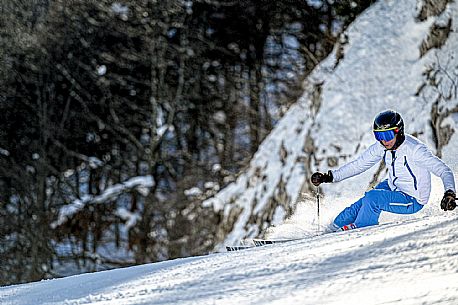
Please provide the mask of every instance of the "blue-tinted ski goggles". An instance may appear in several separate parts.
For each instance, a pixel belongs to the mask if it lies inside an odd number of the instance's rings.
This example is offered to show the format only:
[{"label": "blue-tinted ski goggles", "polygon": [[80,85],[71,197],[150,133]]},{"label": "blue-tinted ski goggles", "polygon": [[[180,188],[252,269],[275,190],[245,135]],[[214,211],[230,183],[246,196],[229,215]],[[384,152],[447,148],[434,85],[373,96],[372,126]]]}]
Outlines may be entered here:
[{"label": "blue-tinted ski goggles", "polygon": [[375,137],[377,141],[389,141],[393,140],[396,135],[399,131],[399,129],[398,127],[394,127],[392,128],[380,130],[373,130],[374,134]]}]

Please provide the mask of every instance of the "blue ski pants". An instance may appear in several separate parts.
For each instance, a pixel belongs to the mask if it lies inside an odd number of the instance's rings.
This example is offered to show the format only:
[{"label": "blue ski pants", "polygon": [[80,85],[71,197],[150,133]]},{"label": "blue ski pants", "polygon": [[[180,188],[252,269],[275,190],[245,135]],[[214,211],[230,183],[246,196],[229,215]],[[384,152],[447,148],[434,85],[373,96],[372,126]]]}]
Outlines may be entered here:
[{"label": "blue ski pants", "polygon": [[365,193],[364,196],[350,206],[344,209],[334,220],[334,224],[339,227],[353,223],[358,227],[364,227],[378,224],[379,218],[381,211],[385,211],[398,214],[412,214],[417,212],[423,208],[423,205],[419,203],[415,198],[399,191],[391,191],[387,180],[384,180],[373,189]]}]

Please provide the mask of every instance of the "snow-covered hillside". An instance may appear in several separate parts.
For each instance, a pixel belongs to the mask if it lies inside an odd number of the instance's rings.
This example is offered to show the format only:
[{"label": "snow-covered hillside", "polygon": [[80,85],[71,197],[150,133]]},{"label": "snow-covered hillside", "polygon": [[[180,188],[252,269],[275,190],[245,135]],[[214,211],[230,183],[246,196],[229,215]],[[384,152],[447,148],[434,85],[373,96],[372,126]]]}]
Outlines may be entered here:
[{"label": "snow-covered hillside", "polygon": [[[292,106],[273,131],[262,144],[252,161],[248,170],[214,197],[207,200],[202,204],[221,212],[224,219],[219,236],[224,236],[223,243],[235,243],[247,237],[263,236],[269,226],[282,224],[289,214],[299,209],[308,209],[307,215],[316,214],[313,202],[313,189],[308,179],[314,171],[335,168],[354,158],[375,141],[371,130],[373,119],[378,113],[389,108],[397,110],[403,115],[406,125],[406,131],[416,135],[434,151],[442,154],[443,159],[449,163],[454,171],[458,171],[456,157],[458,117],[458,56],[458,4],[451,1],[438,16],[433,14],[426,19],[419,18],[420,12],[426,3],[447,3],[442,0],[436,2],[409,0],[402,1],[380,0],[357,18],[342,37],[342,42],[326,60],[322,62],[305,82],[305,92],[301,99]],[[355,201],[368,189],[370,182],[380,181],[386,173],[376,166],[363,174],[336,184],[324,185],[322,191],[325,195],[323,205],[331,205],[335,216],[339,210]],[[444,192],[440,187],[433,196],[439,197]],[[432,41],[444,36],[442,41]]]},{"label": "snow-covered hillside", "polygon": [[454,212],[440,216],[428,217],[347,232],[335,233],[283,244],[260,247],[237,252],[218,253],[205,256],[188,258],[134,267],[81,275],[60,279],[0,288],[0,305],[32,305],[45,304],[49,305],[76,304],[118,305],[127,304],[270,304],[397,304],[401,305],[418,304],[458,304],[458,217]]}]

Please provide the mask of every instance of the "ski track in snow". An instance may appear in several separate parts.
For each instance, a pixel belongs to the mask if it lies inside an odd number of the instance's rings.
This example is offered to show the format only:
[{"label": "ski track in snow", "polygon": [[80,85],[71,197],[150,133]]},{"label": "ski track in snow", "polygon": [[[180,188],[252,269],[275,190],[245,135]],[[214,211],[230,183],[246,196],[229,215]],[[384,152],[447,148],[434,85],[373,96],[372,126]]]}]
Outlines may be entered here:
[{"label": "ski track in snow", "polygon": [[0,303],[11,305],[40,304],[207,304],[343,304],[458,304],[458,234],[458,216],[453,212],[437,216],[426,216],[422,218],[384,224],[379,226],[318,236],[282,244],[264,246],[236,252],[216,253],[205,256],[179,259],[164,262],[20,285],[0,288]]}]

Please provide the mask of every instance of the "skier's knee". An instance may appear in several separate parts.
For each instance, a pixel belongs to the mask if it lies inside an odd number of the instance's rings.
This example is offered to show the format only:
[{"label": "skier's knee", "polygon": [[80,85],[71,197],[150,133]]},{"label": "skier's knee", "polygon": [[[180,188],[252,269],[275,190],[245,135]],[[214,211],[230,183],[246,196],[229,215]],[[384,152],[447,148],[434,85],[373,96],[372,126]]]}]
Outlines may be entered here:
[{"label": "skier's knee", "polygon": [[377,201],[377,199],[379,195],[379,191],[374,189],[375,190],[371,190],[367,192],[366,191],[365,198],[366,203],[373,205],[375,205]]}]

